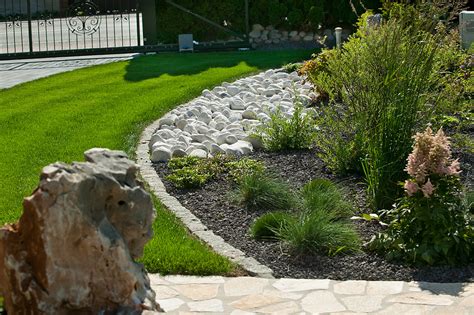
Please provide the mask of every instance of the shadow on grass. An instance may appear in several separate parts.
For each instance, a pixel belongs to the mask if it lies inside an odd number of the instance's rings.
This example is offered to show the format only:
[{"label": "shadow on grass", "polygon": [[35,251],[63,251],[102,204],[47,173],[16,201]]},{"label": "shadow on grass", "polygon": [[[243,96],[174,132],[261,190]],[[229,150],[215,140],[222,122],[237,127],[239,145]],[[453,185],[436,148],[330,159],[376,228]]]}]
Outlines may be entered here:
[{"label": "shadow on grass", "polygon": [[172,76],[187,75],[194,75],[205,71],[211,68],[228,67],[236,66],[243,62],[252,67],[260,69],[280,67],[287,63],[308,59],[314,51],[310,50],[291,51],[253,51],[231,52],[205,53],[187,53],[183,54],[173,53],[162,53],[150,56],[142,56],[132,59],[126,68],[125,80],[132,82],[136,82],[159,77],[165,74]]}]

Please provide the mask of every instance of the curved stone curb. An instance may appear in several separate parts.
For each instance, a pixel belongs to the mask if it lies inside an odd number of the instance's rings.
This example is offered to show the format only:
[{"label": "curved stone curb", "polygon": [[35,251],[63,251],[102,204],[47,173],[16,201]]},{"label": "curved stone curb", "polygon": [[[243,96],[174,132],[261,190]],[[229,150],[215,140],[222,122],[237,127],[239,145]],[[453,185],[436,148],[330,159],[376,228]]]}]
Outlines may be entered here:
[{"label": "curved stone curb", "polygon": [[186,226],[193,234],[206,243],[215,251],[221,255],[227,257],[233,262],[239,265],[252,275],[267,278],[273,278],[271,269],[261,264],[253,258],[247,256],[241,251],[226,243],[221,237],[216,235],[210,230],[194,215],[186,208],[182,206],[176,198],[168,194],[161,180],[152,165],[149,155],[149,142],[154,131],[159,128],[159,121],[157,120],[146,128],[142,133],[138,147],[136,151],[136,160],[140,167],[140,173],[154,194],[160,199],[164,206],[174,213]]}]

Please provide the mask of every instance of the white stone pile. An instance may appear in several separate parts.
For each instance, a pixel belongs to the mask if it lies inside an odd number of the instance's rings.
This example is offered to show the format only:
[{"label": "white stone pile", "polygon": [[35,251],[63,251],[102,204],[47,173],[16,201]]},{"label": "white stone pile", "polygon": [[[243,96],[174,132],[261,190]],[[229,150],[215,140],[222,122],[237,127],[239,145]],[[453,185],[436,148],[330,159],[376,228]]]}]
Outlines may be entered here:
[{"label": "white stone pile", "polygon": [[[259,24],[254,24],[250,33],[249,34],[249,40],[254,49],[262,45],[278,45],[287,42],[305,42],[307,43],[312,42],[320,45],[324,44],[330,46],[335,43],[335,34],[333,29],[322,29],[317,32],[309,32],[294,30],[279,30],[271,25],[265,27]],[[345,28],[342,32],[343,41],[347,39],[351,32]]]},{"label": "white stone pile", "polygon": [[279,110],[289,118],[293,113],[294,109],[295,96],[304,104],[309,102],[316,96],[310,84],[303,81],[296,72],[288,73],[278,70],[269,70],[257,75],[240,79],[232,83],[225,83],[210,90],[204,90],[201,96],[171,111],[159,120],[159,127],[152,136],[149,145],[152,162],[165,162],[174,157],[195,156],[205,158],[220,153],[232,155],[241,155],[250,153],[255,148],[261,147],[260,140],[251,136],[261,123],[270,120],[269,113]]}]

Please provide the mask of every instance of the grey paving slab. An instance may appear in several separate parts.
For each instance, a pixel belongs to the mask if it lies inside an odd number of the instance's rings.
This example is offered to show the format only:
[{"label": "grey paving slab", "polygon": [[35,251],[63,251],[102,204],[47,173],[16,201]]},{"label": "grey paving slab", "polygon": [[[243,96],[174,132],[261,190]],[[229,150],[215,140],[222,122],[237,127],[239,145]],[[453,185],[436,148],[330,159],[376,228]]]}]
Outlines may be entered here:
[{"label": "grey paving slab", "polygon": [[86,67],[114,62],[128,60],[138,55],[139,54],[116,54],[114,55],[86,56],[82,57],[69,57],[53,58],[31,59],[0,61],[0,89],[10,88],[16,85],[35,80],[41,78],[64,72],[70,71]]},{"label": "grey paving slab", "polygon": [[[317,314],[385,314],[389,315],[402,314],[446,314],[455,315],[459,314],[470,315],[474,314],[474,300],[473,283],[459,283],[451,284],[402,282],[352,281],[315,280],[299,279],[268,279],[244,277],[230,278],[217,277],[161,276],[157,274],[151,274],[150,279],[157,296],[157,300],[165,311],[170,314]],[[447,290],[452,294],[443,293],[447,286],[459,288],[456,292]],[[363,290],[366,286],[372,289],[370,293]],[[288,287],[294,288],[297,292],[288,292]],[[313,282],[325,285],[307,285]],[[151,311],[143,314],[156,314]]]}]

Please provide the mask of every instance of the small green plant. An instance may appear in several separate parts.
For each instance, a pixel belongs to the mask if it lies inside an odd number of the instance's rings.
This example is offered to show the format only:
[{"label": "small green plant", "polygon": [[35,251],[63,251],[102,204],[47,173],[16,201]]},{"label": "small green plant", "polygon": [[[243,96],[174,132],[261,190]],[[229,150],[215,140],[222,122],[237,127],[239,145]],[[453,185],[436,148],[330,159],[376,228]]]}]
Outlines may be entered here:
[{"label": "small green plant", "polygon": [[302,64],[300,63],[289,63],[285,65],[284,64],[283,68],[285,72],[290,73],[297,71],[301,68]]},{"label": "small green plant", "polygon": [[176,170],[185,168],[186,167],[193,167],[197,165],[201,160],[200,158],[191,156],[187,156],[185,157],[179,158],[175,158],[171,159],[168,163],[168,167],[172,170]]},{"label": "small green plant", "polygon": [[314,118],[310,112],[304,112],[304,108],[300,100],[296,97],[293,115],[288,119],[279,107],[272,113],[270,113],[270,120],[264,123],[258,128],[256,136],[262,139],[263,144],[266,150],[273,151],[309,149],[313,142],[315,133]]},{"label": "small green plant", "polygon": [[243,177],[234,194],[234,201],[250,210],[288,210],[293,207],[294,199],[294,194],[286,183],[266,175],[254,173]]},{"label": "small green plant", "polygon": [[167,176],[166,179],[175,184],[176,187],[181,188],[195,188],[200,187],[206,183],[212,176],[208,173],[203,172],[199,169],[190,167],[186,167],[179,169],[175,170],[172,174]]},{"label": "small green plant", "polygon": [[371,241],[370,247],[386,254],[389,259],[399,259],[415,264],[462,264],[474,262],[474,223],[472,215],[469,211],[471,206],[468,197],[464,196],[459,176],[460,169],[458,161],[451,158],[451,153],[448,139],[440,129],[435,136],[429,127],[425,132],[416,134],[413,150],[408,159],[406,170],[410,177],[404,184],[406,195],[391,209],[384,213],[390,223],[386,232],[380,234]]},{"label": "small green plant", "polygon": [[217,155],[209,159],[203,159],[195,157],[185,157],[172,159],[168,162],[168,166],[173,172],[165,178],[176,185],[177,188],[198,188],[205,184],[209,179],[214,178],[218,175],[226,171],[226,165],[230,160],[230,158],[224,155]]},{"label": "small green plant", "polygon": [[227,162],[226,164],[229,174],[234,181],[238,183],[242,182],[243,178],[250,175],[254,174],[259,175],[263,175],[266,168],[263,162],[252,159],[246,157],[239,160]]},{"label": "small green plant", "polygon": [[347,253],[356,252],[360,250],[361,243],[358,235],[351,223],[346,220],[342,220],[333,213],[324,211],[303,211],[296,220],[290,221],[277,231],[277,237],[290,246],[296,253],[300,254],[309,252],[322,254],[326,254],[331,256],[343,253]]},{"label": "small green plant", "polygon": [[280,230],[290,222],[295,220],[293,215],[287,212],[279,211],[275,211],[263,215],[256,220],[251,227],[250,232],[253,238],[260,240],[276,240]]}]

